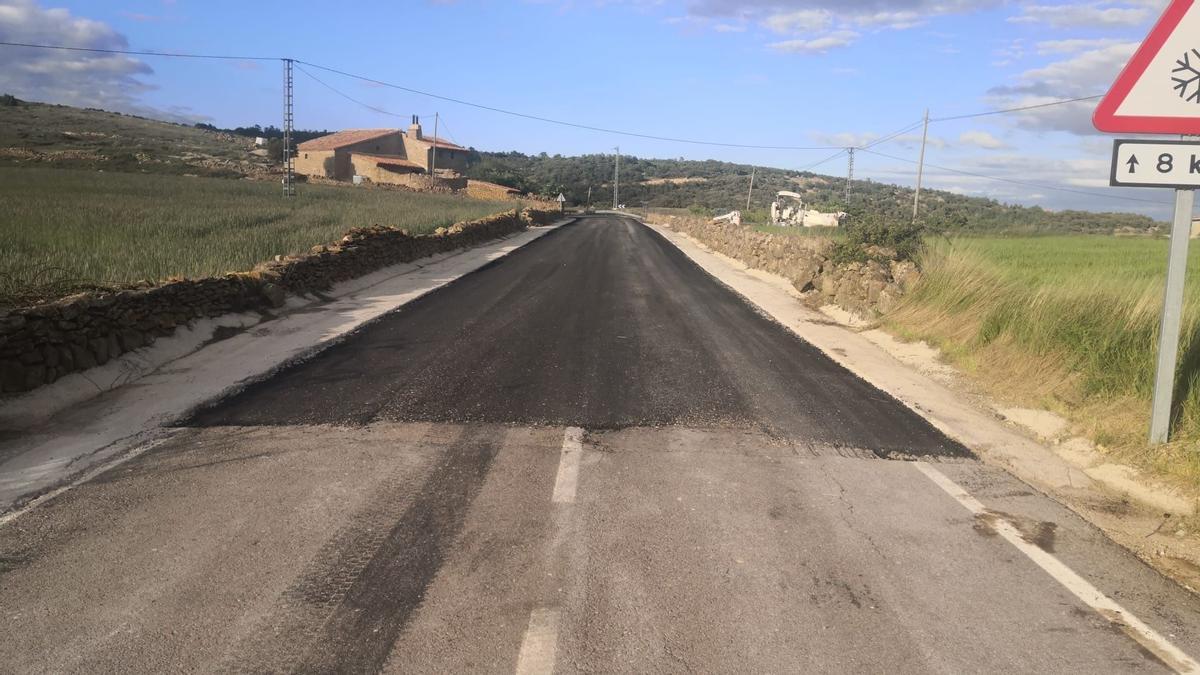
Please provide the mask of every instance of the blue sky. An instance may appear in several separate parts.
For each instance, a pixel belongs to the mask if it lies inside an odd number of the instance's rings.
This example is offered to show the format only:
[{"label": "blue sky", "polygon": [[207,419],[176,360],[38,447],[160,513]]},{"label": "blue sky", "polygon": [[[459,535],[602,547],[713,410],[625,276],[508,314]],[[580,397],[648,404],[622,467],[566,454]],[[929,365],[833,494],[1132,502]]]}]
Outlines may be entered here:
[{"label": "blue sky", "polygon": [[[755,145],[815,146],[861,144],[913,124],[928,107],[937,118],[1103,93],[1167,4],[1165,0],[1090,2],[955,0],[460,0],[385,2],[233,2],[226,0],[0,0],[0,40],[94,47],[292,57],[429,92],[556,119],[662,136]],[[1134,210],[1168,218],[1171,194],[1160,190],[1116,190],[1106,187],[1111,139],[1090,129],[1090,102],[1024,113],[934,124],[928,160],[938,166],[1100,194],[1080,196],[929,169],[927,186],[1056,209]],[[54,53],[0,47],[0,90],[33,99],[116,109],[178,119],[202,119],[222,126],[280,123],[281,66],[276,62],[191,60]],[[414,112],[430,123],[435,111],[446,121],[442,131],[460,143],[482,149],[571,154],[609,152],[619,144],[623,153],[649,157],[711,158],[802,170],[829,156],[832,151],[784,151],[715,147],[624,137],[524,120],[307,69],[342,93],[400,116],[389,116],[350,102],[297,71],[296,125],[306,128],[403,126]],[[911,163],[859,152],[855,175],[910,185],[916,177]],[[917,155],[918,129],[874,149],[910,161]],[[815,170],[844,175],[844,156]],[[1154,200],[1148,203],[1112,199],[1112,195]]]}]

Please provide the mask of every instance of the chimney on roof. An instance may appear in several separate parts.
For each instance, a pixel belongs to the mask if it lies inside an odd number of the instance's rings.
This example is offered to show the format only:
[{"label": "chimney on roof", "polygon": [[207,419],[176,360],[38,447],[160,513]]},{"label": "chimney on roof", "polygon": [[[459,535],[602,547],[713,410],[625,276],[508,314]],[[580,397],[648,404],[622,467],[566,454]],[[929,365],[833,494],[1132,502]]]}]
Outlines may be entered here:
[{"label": "chimney on roof", "polygon": [[408,130],[409,137],[418,140],[422,140],[422,132],[418,115],[412,115],[412,122]]}]

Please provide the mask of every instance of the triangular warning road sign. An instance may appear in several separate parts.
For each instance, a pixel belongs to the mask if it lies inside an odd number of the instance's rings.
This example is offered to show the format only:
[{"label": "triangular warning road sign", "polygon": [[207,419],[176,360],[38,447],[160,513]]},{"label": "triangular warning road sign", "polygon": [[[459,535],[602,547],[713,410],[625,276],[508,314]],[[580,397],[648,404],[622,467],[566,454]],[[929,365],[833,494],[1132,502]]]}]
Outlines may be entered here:
[{"label": "triangular warning road sign", "polygon": [[1093,116],[1094,126],[1102,132],[1178,134],[1200,134],[1200,3],[1195,0],[1174,0],[1102,100]]}]

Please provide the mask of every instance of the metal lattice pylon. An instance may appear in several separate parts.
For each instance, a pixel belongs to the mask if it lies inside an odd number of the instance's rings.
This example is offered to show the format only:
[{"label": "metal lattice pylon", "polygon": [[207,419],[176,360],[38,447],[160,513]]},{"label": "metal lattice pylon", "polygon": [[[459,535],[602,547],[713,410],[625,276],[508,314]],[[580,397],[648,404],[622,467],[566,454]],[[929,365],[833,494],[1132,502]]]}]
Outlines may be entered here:
[{"label": "metal lattice pylon", "polygon": [[285,197],[295,196],[295,170],[294,155],[292,145],[292,139],[294,119],[293,112],[293,59],[284,59],[284,108],[283,131],[283,160],[284,166],[283,193]]}]

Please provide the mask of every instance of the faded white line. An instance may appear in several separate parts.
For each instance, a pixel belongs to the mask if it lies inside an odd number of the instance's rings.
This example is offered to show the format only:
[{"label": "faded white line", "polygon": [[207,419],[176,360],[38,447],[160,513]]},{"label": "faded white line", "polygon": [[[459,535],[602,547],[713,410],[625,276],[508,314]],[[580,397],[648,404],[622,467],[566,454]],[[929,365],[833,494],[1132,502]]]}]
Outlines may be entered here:
[{"label": "faded white line", "polygon": [[[1041,548],[1027,541],[1011,523],[1002,519],[998,519],[990,524],[996,532],[1025,555],[1079,599],[1109,621],[1120,628],[1141,645],[1178,673],[1200,673],[1200,664],[1136,617],[1101,592],[1055,557]],[[914,466],[943,490],[975,515],[986,515],[990,513],[986,507],[958,485],[931,465],[923,462],[914,462]]]},{"label": "faded white line", "polygon": [[40,505],[50,501],[71,489],[89,481],[101,474],[162,444],[174,437],[174,432],[167,435],[141,444],[128,451],[123,453],[88,470],[73,480],[57,488],[40,495],[19,508],[0,516],[0,527],[4,526]]},{"label": "faded white line", "polygon": [[557,610],[543,608],[533,610],[520,650],[515,672],[518,675],[549,675],[554,671],[557,646],[559,615]]},{"label": "faded white line", "polygon": [[578,479],[580,459],[582,454],[583,429],[576,427],[570,427],[565,430],[559,466],[552,496],[552,503],[574,503]]}]

